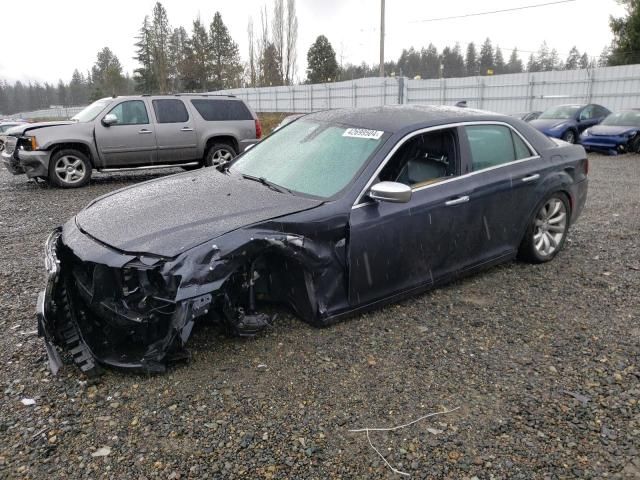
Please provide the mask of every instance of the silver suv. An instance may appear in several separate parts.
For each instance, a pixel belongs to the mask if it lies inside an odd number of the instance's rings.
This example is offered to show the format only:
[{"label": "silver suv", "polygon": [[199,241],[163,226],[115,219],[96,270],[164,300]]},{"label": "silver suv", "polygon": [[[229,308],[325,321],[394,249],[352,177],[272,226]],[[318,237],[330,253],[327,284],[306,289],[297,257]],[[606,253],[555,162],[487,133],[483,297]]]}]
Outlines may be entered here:
[{"label": "silver suv", "polygon": [[27,124],[10,129],[2,156],[3,163],[12,174],[25,174],[30,178],[44,178],[57,187],[68,188],[79,187],[88,183],[94,169],[103,172],[123,170],[174,167],[179,166],[188,169],[225,163],[249,146],[259,141],[261,134],[261,125],[255,113],[241,100],[233,96],[197,94],[180,94],[157,96],[132,96],[101,99],[88,106],[70,121]]}]

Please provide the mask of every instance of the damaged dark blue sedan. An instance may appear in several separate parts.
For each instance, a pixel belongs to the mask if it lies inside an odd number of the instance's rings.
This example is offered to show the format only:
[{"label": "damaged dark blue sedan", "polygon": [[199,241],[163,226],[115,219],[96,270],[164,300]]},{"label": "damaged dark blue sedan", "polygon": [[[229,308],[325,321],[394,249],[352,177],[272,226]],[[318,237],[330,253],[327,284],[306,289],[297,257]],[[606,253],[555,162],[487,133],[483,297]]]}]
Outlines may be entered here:
[{"label": "damaged dark blue sedan", "polygon": [[351,314],[391,302],[518,256],[537,264],[553,259],[563,247],[570,225],[578,218],[586,201],[588,162],[583,147],[552,140],[518,119],[464,108],[401,106],[321,112],[304,116],[274,134],[224,167],[209,168],[154,180],[120,190],[97,199],[50,236],[45,247],[48,283],[39,297],[37,311],[40,336],[44,337],[53,371],[59,369],[62,349],[87,374],[97,373],[101,365],[161,372],[172,359],[184,357],[184,347],[196,322],[215,320],[235,335],[253,335],[271,323],[263,308],[266,303],[283,304],[313,326],[325,326]]},{"label": "damaged dark blue sedan", "polygon": [[580,142],[586,150],[590,150],[615,155],[622,153],[636,153],[640,152],[640,109],[629,109],[617,113],[613,113],[608,116],[598,125],[584,131],[580,138]]}]

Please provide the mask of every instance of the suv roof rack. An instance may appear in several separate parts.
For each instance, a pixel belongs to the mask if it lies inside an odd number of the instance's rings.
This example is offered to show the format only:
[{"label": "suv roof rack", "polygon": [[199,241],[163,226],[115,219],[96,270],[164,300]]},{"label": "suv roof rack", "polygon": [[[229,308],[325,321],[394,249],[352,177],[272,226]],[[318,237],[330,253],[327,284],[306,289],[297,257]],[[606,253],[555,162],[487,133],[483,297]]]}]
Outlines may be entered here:
[{"label": "suv roof rack", "polygon": [[236,98],[236,95],[230,94],[217,94],[197,93],[175,93],[172,95],[177,96],[192,96],[213,97],[221,97]]}]

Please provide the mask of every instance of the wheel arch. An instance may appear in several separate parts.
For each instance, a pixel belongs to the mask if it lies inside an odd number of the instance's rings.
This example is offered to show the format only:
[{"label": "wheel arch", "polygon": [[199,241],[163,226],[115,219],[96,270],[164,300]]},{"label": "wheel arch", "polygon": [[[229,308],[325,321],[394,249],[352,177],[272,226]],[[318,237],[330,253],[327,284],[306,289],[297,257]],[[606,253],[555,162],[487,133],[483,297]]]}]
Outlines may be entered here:
[{"label": "wheel arch", "polygon": [[229,145],[234,148],[237,155],[239,152],[239,145],[238,140],[234,136],[230,135],[214,135],[206,139],[204,153],[205,158],[211,146],[217,143],[224,143]]},{"label": "wheel arch", "polygon": [[94,155],[92,150],[89,145],[82,142],[62,142],[51,145],[48,149],[51,153],[50,154],[51,159],[58,151],[66,149],[71,149],[79,151],[87,156],[92,167],[96,167],[94,159]]}]

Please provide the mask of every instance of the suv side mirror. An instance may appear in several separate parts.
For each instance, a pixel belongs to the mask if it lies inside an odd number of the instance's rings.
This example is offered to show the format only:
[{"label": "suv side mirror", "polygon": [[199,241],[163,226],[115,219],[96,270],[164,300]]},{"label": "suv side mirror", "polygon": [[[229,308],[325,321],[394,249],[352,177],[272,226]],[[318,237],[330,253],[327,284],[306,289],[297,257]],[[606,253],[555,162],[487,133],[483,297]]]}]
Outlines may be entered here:
[{"label": "suv side mirror", "polygon": [[375,200],[396,203],[407,203],[411,199],[412,193],[411,187],[402,183],[397,182],[383,181],[372,186],[369,192],[369,197]]},{"label": "suv side mirror", "polygon": [[106,127],[108,127],[114,124],[118,123],[118,119],[116,115],[114,114],[108,113],[110,114],[105,115],[101,122]]}]

